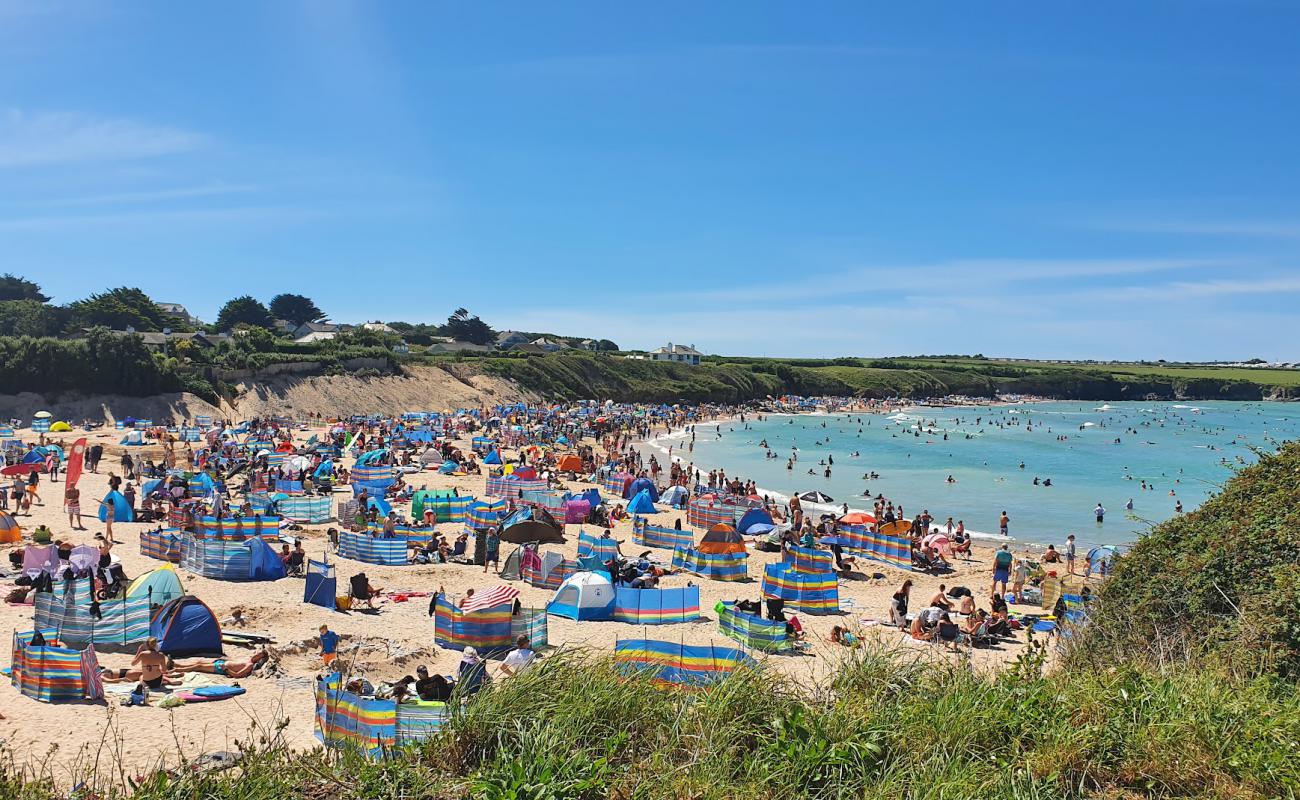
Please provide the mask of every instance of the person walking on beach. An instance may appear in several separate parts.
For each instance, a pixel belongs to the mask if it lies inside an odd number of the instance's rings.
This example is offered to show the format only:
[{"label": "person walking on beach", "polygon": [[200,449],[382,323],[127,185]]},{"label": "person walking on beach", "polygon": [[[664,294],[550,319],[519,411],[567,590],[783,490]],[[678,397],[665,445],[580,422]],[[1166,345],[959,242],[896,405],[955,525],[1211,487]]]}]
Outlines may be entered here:
[{"label": "person walking on beach", "polygon": [[319,634],[323,663],[327,668],[334,662],[337,656],[337,648],[339,640],[338,634],[330,630],[328,626],[323,624],[319,629]]},{"label": "person walking on beach", "polygon": [[1068,572],[1072,575],[1075,573],[1076,545],[1074,533],[1067,536],[1065,554]]},{"label": "person walking on beach", "polygon": [[1000,514],[999,527],[1001,535],[1006,536],[1008,535],[1009,523],[1009,516],[1005,510]]}]

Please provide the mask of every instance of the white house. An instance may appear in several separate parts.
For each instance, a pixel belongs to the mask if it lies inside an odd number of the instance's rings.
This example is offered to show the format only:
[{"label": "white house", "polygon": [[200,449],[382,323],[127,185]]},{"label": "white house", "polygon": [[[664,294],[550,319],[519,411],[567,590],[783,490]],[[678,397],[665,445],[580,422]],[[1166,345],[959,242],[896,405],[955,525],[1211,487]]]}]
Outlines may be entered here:
[{"label": "white house", "polygon": [[387,324],[380,321],[373,322],[367,322],[362,325],[362,329],[376,331],[385,334],[397,334],[398,332]]},{"label": "white house", "polygon": [[670,342],[665,346],[651,350],[647,356],[651,360],[699,365],[702,354],[691,345],[675,345]]},{"label": "white house", "polygon": [[547,353],[570,349],[566,343],[547,339],[543,337],[532,341],[531,344],[541,348]]}]

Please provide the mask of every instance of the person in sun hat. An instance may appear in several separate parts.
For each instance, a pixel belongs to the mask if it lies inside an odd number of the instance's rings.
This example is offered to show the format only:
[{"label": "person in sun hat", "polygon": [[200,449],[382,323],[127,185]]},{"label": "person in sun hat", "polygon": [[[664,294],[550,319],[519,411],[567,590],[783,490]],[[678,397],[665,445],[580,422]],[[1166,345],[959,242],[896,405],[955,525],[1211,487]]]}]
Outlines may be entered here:
[{"label": "person in sun hat", "polygon": [[457,688],[463,696],[471,696],[481,689],[491,681],[487,673],[486,666],[474,647],[468,645],[464,650],[458,670],[458,677]]}]

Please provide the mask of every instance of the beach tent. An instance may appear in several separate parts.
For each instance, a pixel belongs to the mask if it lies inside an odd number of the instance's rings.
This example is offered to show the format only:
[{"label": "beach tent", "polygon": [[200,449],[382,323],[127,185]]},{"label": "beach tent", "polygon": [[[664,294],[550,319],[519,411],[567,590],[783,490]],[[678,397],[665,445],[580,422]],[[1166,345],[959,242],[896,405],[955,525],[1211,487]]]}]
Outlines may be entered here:
[{"label": "beach tent", "polygon": [[663,492],[660,497],[660,501],[672,506],[679,507],[685,503],[688,496],[688,492],[685,487],[678,485],[670,487]]},{"label": "beach tent", "polygon": [[[738,531],[751,535],[770,531],[774,526],[774,521],[768,512],[760,508],[755,508],[747,511],[741,518],[736,526]],[[751,532],[752,526],[766,526],[760,529]]]},{"label": "beach tent", "polygon": [[286,571],[284,563],[279,556],[263,538],[255,537],[247,540],[244,544],[250,551],[250,562],[248,579],[257,581],[266,580],[276,580],[286,576]]},{"label": "beach tent", "polygon": [[169,565],[154,569],[141,575],[131,582],[125,595],[129,598],[144,596],[149,600],[151,606],[162,606],[186,594],[174,569]]},{"label": "beach tent", "polygon": [[579,473],[583,471],[583,463],[581,458],[571,454],[563,456],[558,460],[556,470],[562,472],[566,472]]},{"label": "beach tent", "polygon": [[1110,573],[1115,558],[1120,555],[1120,549],[1112,545],[1103,545],[1090,549],[1087,554],[1088,574],[1096,573],[1105,576]]},{"label": "beach tent", "polygon": [[592,506],[588,501],[584,499],[578,500],[568,500],[563,502],[564,514],[564,520],[566,524],[580,524],[586,521],[590,515]]},{"label": "beach tent", "polygon": [[[116,491],[109,491],[103,499],[103,503],[112,505],[115,513],[114,521],[120,523],[134,522],[134,512],[122,494]],[[101,522],[107,522],[107,510],[105,505],[101,505],[98,512],[98,517]]]},{"label": "beach tent", "polygon": [[612,620],[615,601],[615,590],[609,578],[603,573],[586,571],[576,573],[568,578],[561,584],[552,600],[547,604],[547,613],[579,621],[590,620]]},{"label": "beach tent", "polygon": [[306,576],[304,594],[304,602],[333,610],[336,608],[337,584],[335,567],[327,562],[308,559],[306,567]]},{"label": "beach tent", "polygon": [[496,449],[493,449],[484,456],[482,463],[486,465],[502,465],[502,460],[500,454]]},{"label": "beach tent", "polygon": [[72,426],[65,421],[58,421],[53,423],[50,427],[50,432],[69,432],[73,430]]},{"label": "beach tent", "polygon": [[643,490],[634,496],[632,500],[628,502],[627,512],[633,514],[651,514],[657,512],[649,492]]},{"label": "beach tent", "polygon": [[720,523],[713,526],[705,533],[696,549],[701,553],[716,554],[746,553],[745,542],[734,527],[724,523]]},{"label": "beach tent", "polygon": [[19,526],[14,517],[6,512],[0,512],[0,544],[19,543],[22,539],[22,528]]},{"label": "beach tent", "polygon": [[629,483],[622,496],[626,499],[633,498],[641,492],[646,492],[649,494],[651,501],[658,501],[658,492],[652,481],[645,477],[639,477]]},{"label": "beach tent", "polygon": [[150,625],[150,636],[157,639],[161,652],[174,657],[201,655],[222,655],[222,632],[216,616],[203,601],[191,594],[173,600],[160,609]]},{"label": "beach tent", "polygon": [[124,446],[143,446],[145,443],[142,431],[134,430],[129,430],[119,443]]}]

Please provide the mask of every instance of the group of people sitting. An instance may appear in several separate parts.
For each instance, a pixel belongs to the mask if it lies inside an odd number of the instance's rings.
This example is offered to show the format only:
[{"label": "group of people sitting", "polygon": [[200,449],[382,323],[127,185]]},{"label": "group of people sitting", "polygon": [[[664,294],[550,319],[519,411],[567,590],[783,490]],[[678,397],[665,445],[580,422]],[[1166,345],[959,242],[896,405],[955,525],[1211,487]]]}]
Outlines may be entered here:
[{"label": "group of people sitting", "polygon": [[926,608],[912,615],[908,610],[912,581],[908,579],[892,597],[890,607],[890,623],[909,633],[916,640],[937,642],[953,648],[963,641],[974,647],[987,645],[999,638],[1012,636],[1012,624],[1005,599],[996,593],[990,597],[991,610],[978,608],[973,593],[963,587],[955,587],[950,591],[941,584]]}]

